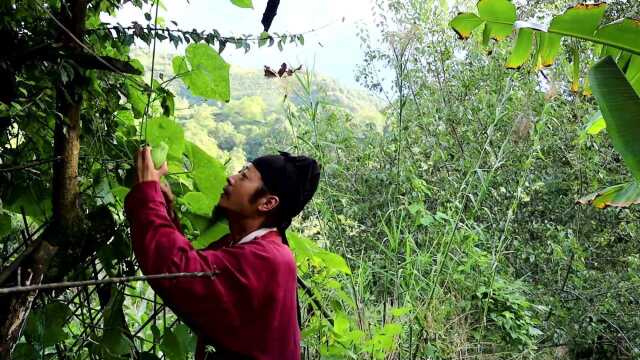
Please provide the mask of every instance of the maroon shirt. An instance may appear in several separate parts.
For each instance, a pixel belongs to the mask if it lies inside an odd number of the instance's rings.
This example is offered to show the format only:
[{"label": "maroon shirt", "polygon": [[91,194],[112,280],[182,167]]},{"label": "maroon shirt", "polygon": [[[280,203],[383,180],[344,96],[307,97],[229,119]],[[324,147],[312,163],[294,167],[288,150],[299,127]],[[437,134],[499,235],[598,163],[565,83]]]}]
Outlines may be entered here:
[{"label": "maroon shirt", "polygon": [[185,278],[149,281],[152,287],[177,316],[187,323],[198,336],[197,360],[205,359],[204,347],[211,342],[216,348],[233,355],[213,357],[220,358],[271,360],[300,360],[300,335],[297,323],[296,300],[296,264],[290,249],[283,244],[278,231],[268,232],[247,243],[232,246],[222,240],[209,248],[202,250],[195,250],[170,217],[158,182],[144,182],[133,186],[125,201],[125,209],[130,225],[134,253],[144,274],[219,271],[218,275],[211,278]]}]

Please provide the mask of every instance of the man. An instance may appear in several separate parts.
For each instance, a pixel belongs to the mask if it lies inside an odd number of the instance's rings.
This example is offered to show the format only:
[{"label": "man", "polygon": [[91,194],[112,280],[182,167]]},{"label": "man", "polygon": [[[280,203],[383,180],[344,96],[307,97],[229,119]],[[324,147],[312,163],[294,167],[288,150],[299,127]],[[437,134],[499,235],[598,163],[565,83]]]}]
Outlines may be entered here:
[{"label": "man", "polygon": [[[231,233],[205,250],[195,250],[179,230],[176,219],[171,217],[170,200],[172,196],[169,189],[160,187],[160,178],[167,173],[166,163],[158,169],[154,168],[149,148],[145,147],[137,153],[137,184],[132,188],[125,201],[125,209],[131,228],[133,249],[144,274],[188,272],[219,272],[211,278],[184,278],[150,281],[151,285],[168,306],[199,336],[195,359],[219,359],[298,360],[300,356],[300,336],[297,317],[296,268],[293,256],[286,244],[285,232],[293,217],[300,213],[316,191],[320,173],[319,167],[315,160],[302,156],[292,156],[287,153],[257,158],[236,174],[228,178],[216,212],[226,215]],[[215,353],[205,352],[205,345],[214,345]]]}]

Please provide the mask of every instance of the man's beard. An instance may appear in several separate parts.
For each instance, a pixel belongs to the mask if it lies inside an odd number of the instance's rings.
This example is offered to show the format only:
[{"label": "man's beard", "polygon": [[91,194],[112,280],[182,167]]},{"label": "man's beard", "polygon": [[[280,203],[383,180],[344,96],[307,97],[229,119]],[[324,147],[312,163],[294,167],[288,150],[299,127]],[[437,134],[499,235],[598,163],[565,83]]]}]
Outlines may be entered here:
[{"label": "man's beard", "polygon": [[228,220],[227,210],[219,205],[218,203],[214,208],[211,215],[210,221],[210,225],[216,224],[217,223],[221,221]]}]

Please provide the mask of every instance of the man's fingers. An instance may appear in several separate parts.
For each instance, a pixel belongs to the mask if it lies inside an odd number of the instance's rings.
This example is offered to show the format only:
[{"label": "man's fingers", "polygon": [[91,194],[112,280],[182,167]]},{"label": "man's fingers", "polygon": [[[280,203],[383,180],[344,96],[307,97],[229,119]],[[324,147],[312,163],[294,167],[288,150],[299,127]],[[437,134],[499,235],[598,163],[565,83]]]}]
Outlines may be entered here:
[{"label": "man's fingers", "polygon": [[166,160],[158,170],[160,176],[164,176],[164,175],[168,174],[168,166]]}]

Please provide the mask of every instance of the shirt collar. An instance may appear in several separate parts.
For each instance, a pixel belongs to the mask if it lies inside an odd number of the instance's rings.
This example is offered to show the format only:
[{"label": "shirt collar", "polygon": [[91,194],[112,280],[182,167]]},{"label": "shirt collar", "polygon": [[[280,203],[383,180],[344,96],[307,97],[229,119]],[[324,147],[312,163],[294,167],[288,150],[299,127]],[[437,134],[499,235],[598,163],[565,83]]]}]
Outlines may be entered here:
[{"label": "shirt collar", "polygon": [[237,245],[249,242],[255,239],[256,238],[261,236],[271,231],[273,231],[278,230],[274,227],[272,228],[261,228],[254,231],[245,236],[239,241],[235,244]]}]

